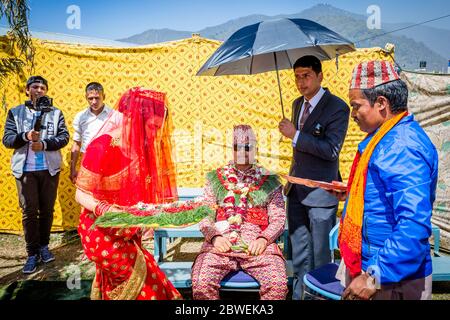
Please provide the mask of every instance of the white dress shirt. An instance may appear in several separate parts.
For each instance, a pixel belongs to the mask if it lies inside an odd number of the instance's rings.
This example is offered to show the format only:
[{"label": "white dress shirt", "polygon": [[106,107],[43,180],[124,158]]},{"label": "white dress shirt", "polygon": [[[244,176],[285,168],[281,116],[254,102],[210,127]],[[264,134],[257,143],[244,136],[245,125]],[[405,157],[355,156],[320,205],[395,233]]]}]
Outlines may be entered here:
[{"label": "white dress shirt", "polygon": [[87,146],[92,139],[98,132],[103,125],[113,109],[105,105],[101,113],[97,115],[91,112],[90,107],[77,113],[74,119],[73,123],[73,127],[75,130],[73,137],[73,141],[81,142],[81,147],[80,152],[85,153]]},{"label": "white dress shirt", "polygon": [[[310,110],[310,114],[311,114],[316,106],[324,95],[325,91],[321,86],[319,90],[310,100],[307,101],[311,104]],[[298,127],[300,127],[300,121],[302,117],[303,113],[305,109],[305,105],[306,99],[304,99],[298,119]],[[297,131],[292,141],[292,146],[295,147],[299,136],[300,134],[300,130],[297,130]]]}]

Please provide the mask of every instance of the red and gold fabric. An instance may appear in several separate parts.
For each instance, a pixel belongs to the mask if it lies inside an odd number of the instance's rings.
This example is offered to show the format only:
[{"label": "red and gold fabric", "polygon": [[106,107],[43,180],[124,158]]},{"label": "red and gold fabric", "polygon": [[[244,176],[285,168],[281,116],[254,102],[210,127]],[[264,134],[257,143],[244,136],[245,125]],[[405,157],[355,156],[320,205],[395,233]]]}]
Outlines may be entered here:
[{"label": "red and gold fabric", "polygon": [[235,271],[241,269],[257,280],[260,285],[260,300],[285,300],[288,291],[287,284],[287,278],[285,272],[285,262],[282,257],[275,255],[260,255],[246,259],[236,258],[206,252],[200,254],[197,258],[192,271],[193,298],[196,300],[215,300],[220,298],[219,294],[220,282],[230,271]]},{"label": "red and gold fabric", "polygon": [[175,176],[175,167],[171,155],[170,137],[172,130],[170,118],[163,93],[141,88],[132,88],[121,97],[117,105],[118,111],[114,110],[86,150],[77,179],[77,187],[92,194],[98,200],[108,200],[123,206],[131,206],[139,202],[150,203],[160,203],[171,202],[177,199]]},{"label": "red and gold fabric", "polygon": [[[225,189],[225,197],[221,196],[214,184],[220,183],[225,180],[216,179],[215,181],[207,180],[204,189],[203,201],[211,206],[217,207],[216,216],[214,221],[208,217],[204,219],[200,222],[200,229],[206,238],[200,252],[209,252],[215,250],[210,240],[219,234],[230,238],[232,231],[237,231],[243,243],[248,244],[260,237],[265,238],[268,242],[268,246],[262,255],[277,255],[281,257],[284,256],[275,241],[284,231],[286,219],[285,204],[281,190],[281,185],[277,183],[273,183],[266,195],[265,199],[257,205],[253,205],[250,199],[246,202],[242,200],[242,191],[236,190],[236,194],[239,194],[240,202],[238,205],[233,207],[233,213],[238,212],[241,218],[238,228],[233,228],[233,224],[229,224],[231,228],[223,232],[217,228],[216,222],[225,221],[230,219],[230,215],[225,212],[230,209],[227,200],[228,195]],[[233,171],[233,174],[236,178],[236,186],[247,181],[260,181],[260,179],[255,179],[255,165],[249,169],[243,172],[238,170]],[[245,251],[231,251],[224,253],[216,253],[222,255],[244,258],[250,257]],[[264,183],[260,184],[258,188],[254,188],[251,183],[243,188],[249,188],[243,194],[252,195],[248,190],[256,189],[261,190],[265,189],[265,184],[272,180],[264,177]],[[246,206],[239,207],[244,202]],[[214,171],[221,173],[222,170]],[[268,173],[264,169],[262,172]]]},{"label": "red and gold fabric", "polygon": [[[261,226],[262,230],[264,230],[268,225],[268,216],[267,209],[265,208],[258,207],[254,208],[249,208],[246,210],[246,214],[244,218],[247,222],[257,225]],[[228,219],[228,218],[224,209],[225,208],[218,208],[217,210],[216,217],[216,221],[224,221]]]},{"label": "red and gold fabric", "polygon": [[[218,299],[220,282],[228,273],[241,269],[257,280],[260,285],[260,298],[266,300],[284,300],[287,293],[287,279],[284,256],[275,241],[284,231],[286,219],[285,205],[281,190],[281,185],[274,179],[264,177],[263,182],[259,184],[261,178],[258,172],[266,172],[252,167],[246,171],[234,170],[229,170],[224,179],[213,179],[213,174],[222,174],[222,169],[212,172],[204,188],[203,201],[211,206],[218,206],[215,221],[209,217],[203,219],[200,223],[200,229],[205,237],[201,250],[194,263],[192,270],[193,299]],[[256,256],[249,255],[245,250],[230,250],[224,253],[217,251],[211,242],[214,237],[219,235],[226,237],[232,242],[235,233],[239,234],[238,239],[247,245],[259,238],[265,238],[267,242],[267,247],[260,255]],[[251,199],[249,190],[263,192],[258,196],[260,200]],[[231,189],[240,198],[240,202],[231,200],[228,193]],[[218,224],[228,222],[230,227],[225,230],[219,230]],[[272,181],[270,187],[264,184]],[[233,182],[225,188],[224,184]],[[231,227],[238,223],[238,228]],[[256,207],[253,202],[258,203]]]},{"label": "red and gold fabric", "polygon": [[[141,246],[140,228],[104,228],[93,226],[95,220],[109,210],[112,204],[121,207],[133,205],[140,201],[159,203],[176,199],[176,186],[171,177],[173,169],[170,165],[170,154],[164,154],[162,143],[164,139],[163,126],[166,112],[164,102],[164,94],[138,88],[133,88],[126,92],[119,101],[118,111],[113,111],[98,134],[89,145],[83,158],[77,181],[77,188],[92,195],[98,202],[93,213],[83,207],[78,228],[84,251],[88,258],[96,264],[96,273],[91,292],[91,299],[116,300],[179,299],[181,296],[157,265],[151,254]],[[163,164],[169,166],[163,168]]]},{"label": "red and gold fabric", "polygon": [[80,223],[78,228],[84,251],[87,257],[96,264],[96,274],[92,286],[91,299],[96,300],[165,300],[180,299],[181,295],[168,280],[165,274],[160,270],[151,254],[141,246],[141,237],[136,229],[121,229],[91,228],[97,215],[83,208],[80,218]]}]

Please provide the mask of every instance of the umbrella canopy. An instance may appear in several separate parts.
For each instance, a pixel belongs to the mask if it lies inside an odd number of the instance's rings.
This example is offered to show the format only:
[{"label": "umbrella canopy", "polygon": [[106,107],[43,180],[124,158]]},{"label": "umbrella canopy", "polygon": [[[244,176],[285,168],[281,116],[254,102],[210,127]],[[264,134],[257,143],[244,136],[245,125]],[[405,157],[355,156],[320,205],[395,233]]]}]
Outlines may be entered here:
[{"label": "umbrella canopy", "polygon": [[321,60],[333,59],[338,54],[343,54],[355,50],[354,44],[350,41],[333,31],[319,24],[309,20],[283,18],[261,22],[241,28],[229,37],[213,54],[200,69],[196,74],[212,76],[246,74],[255,74],[264,72],[291,68],[297,59],[305,55],[314,55]]},{"label": "umbrella canopy", "polygon": [[224,75],[245,75],[256,74],[276,70],[283,117],[285,117],[278,70],[291,68],[297,59],[306,55],[313,55],[322,60],[330,59],[346,53],[355,50],[354,44],[335,32],[315,22],[304,19],[297,19],[284,18],[265,21],[244,27],[238,30],[227,39],[212,55],[198,71],[197,75],[217,76]]}]

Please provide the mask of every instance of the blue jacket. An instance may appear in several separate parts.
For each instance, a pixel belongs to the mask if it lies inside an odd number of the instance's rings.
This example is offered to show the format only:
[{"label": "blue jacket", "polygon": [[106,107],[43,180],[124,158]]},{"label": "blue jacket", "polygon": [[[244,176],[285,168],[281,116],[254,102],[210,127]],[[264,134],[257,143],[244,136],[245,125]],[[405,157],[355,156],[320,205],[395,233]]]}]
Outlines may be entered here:
[{"label": "blue jacket", "polygon": [[[404,118],[386,134],[376,147],[369,162],[364,203],[364,214],[362,232],[362,269],[366,271],[372,269],[382,284],[395,283],[405,280],[424,278],[432,273],[432,265],[430,251],[429,238],[431,234],[431,218],[438,174],[438,155],[436,149],[424,131],[411,115]],[[373,136],[373,134],[362,141],[357,149],[362,153]]]}]

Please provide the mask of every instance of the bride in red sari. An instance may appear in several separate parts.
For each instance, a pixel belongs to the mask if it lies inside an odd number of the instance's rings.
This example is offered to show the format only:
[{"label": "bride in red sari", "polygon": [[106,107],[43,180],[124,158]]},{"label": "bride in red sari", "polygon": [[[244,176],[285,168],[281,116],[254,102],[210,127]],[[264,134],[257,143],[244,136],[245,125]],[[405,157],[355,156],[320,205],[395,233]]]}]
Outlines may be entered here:
[{"label": "bride in red sari", "polygon": [[141,300],[180,299],[181,295],[168,280],[164,273],[160,270],[152,255],[141,246],[142,229],[138,228],[110,228],[92,227],[97,217],[108,211],[123,211],[139,202],[150,203],[163,203],[177,200],[174,165],[171,158],[171,148],[170,141],[171,125],[166,103],[165,94],[140,88],[131,88],[119,100],[117,110],[113,111],[103,127],[89,145],[83,158],[77,181],[76,200],[83,206],[78,231],[80,235],[84,251],[88,258],[96,264],[96,274],[92,286],[91,299],[116,300]]}]

